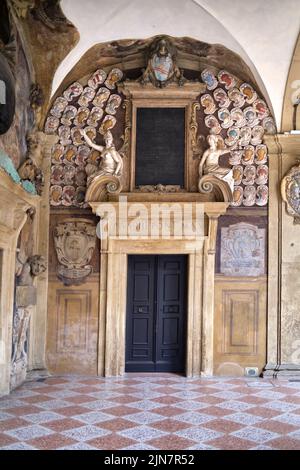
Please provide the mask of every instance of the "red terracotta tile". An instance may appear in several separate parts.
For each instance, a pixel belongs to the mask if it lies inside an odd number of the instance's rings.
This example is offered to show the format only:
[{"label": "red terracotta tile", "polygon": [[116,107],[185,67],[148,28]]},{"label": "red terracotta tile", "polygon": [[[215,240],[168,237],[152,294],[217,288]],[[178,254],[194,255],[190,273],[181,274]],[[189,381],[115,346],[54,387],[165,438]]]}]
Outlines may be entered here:
[{"label": "red terracotta tile", "polygon": [[45,450],[54,450],[58,448],[67,446],[75,443],[78,442],[61,434],[53,434],[48,436],[44,436],[27,441],[28,444],[33,446],[38,449]]},{"label": "red terracotta tile", "polygon": [[169,435],[148,441],[146,443],[158,449],[165,450],[183,450],[188,448],[191,447],[196,444],[196,441],[194,441],[187,439],[171,434],[169,434]]},{"label": "red terracotta tile", "polygon": [[51,397],[44,395],[37,395],[35,396],[23,398],[23,401],[29,404],[36,404],[44,402],[51,400],[53,400],[53,397]]},{"label": "red terracotta tile", "polygon": [[74,396],[67,399],[67,401],[71,403],[78,404],[90,402],[98,400],[96,399],[98,398],[87,396],[89,395],[77,395],[79,396]]},{"label": "red terracotta tile", "polygon": [[295,396],[291,395],[292,396],[287,396],[280,400],[282,401],[295,404],[300,405],[300,398],[299,396]]},{"label": "red terracotta tile", "polygon": [[142,383],[142,381],[137,379],[129,379],[131,380],[125,379],[121,379],[113,383],[116,383],[127,386],[138,385]]},{"label": "red terracotta tile", "polygon": [[176,385],[176,381],[175,383],[174,380],[168,379],[163,379],[165,380],[160,380],[156,383],[162,386]]},{"label": "red terracotta tile", "polygon": [[0,447],[9,446],[7,445],[13,444],[17,442],[18,442],[17,439],[11,437],[5,434],[0,433]]},{"label": "red terracotta tile", "polygon": [[182,398],[170,396],[169,397],[168,395],[159,397],[150,400],[156,403],[168,405],[166,404],[174,404],[182,401]]},{"label": "red terracotta tile", "polygon": [[114,402],[124,404],[130,403],[138,401],[138,399],[137,398],[132,396],[133,395],[123,395],[119,397],[114,397],[113,400]]},{"label": "red terracotta tile", "polygon": [[283,393],[287,395],[292,395],[296,394],[299,390],[296,388],[292,388],[281,386],[277,387],[276,386],[275,391],[278,392]]},{"label": "red terracotta tile", "polygon": [[202,426],[213,430],[227,434],[237,431],[246,426],[235,422],[228,421],[230,420],[216,419],[218,420],[214,420],[204,423]]},{"label": "red terracotta tile", "polygon": [[181,408],[180,408],[173,406],[167,406],[163,407],[157,408],[156,409],[152,411],[160,415],[169,417],[179,415],[185,412],[186,411]]},{"label": "red terracotta tile", "polygon": [[282,414],[282,412],[278,410],[274,410],[269,408],[266,408],[261,406],[257,406],[246,410],[248,412],[246,413],[252,414],[256,416],[259,416],[263,418],[272,418],[281,414]]},{"label": "red terracotta tile", "polygon": [[114,432],[122,431],[123,430],[138,426],[136,425],[138,424],[125,419],[119,418],[110,420],[98,423],[95,423],[94,426],[98,426],[101,428],[103,428],[111,431]]},{"label": "red terracotta tile", "polygon": [[265,404],[271,401],[271,399],[268,399],[260,397],[249,395],[248,396],[244,396],[239,398],[238,400],[243,402],[251,404],[255,404],[259,405],[261,404]]},{"label": "red terracotta tile", "polygon": [[155,391],[159,393],[170,394],[174,394],[178,392],[182,392],[182,389],[173,387],[175,388],[164,386],[162,387],[157,387],[156,386]]},{"label": "red terracotta tile", "polygon": [[254,442],[236,437],[235,436],[227,435],[228,436],[223,436],[209,441],[208,444],[222,450],[246,450],[256,446]]},{"label": "red terracotta tile", "polygon": [[33,405],[30,405],[26,406],[22,406],[9,409],[5,410],[7,411],[7,413],[13,414],[19,416],[36,413],[38,413],[42,411],[41,408],[39,408]]},{"label": "red terracotta tile", "polygon": [[150,424],[150,426],[154,428],[165,432],[174,433],[180,430],[185,429],[191,427],[191,424],[177,421],[172,419],[164,419],[161,421],[155,422]]},{"label": "red terracotta tile", "polygon": [[257,393],[257,389],[251,389],[250,387],[244,386],[241,385],[241,386],[233,388],[232,391],[237,393],[246,394],[244,395],[248,394],[251,395],[253,393]]},{"label": "red terracotta tile", "polygon": [[286,437],[282,437],[271,440],[267,442],[267,445],[275,449],[282,450],[300,450],[300,440],[291,438],[292,437],[284,436]]},{"label": "red terracotta tile", "polygon": [[55,385],[69,383],[69,381],[65,379],[61,378],[57,378],[53,377],[54,378],[49,378],[44,381],[44,383],[49,384]]},{"label": "red terracotta tile", "polygon": [[299,427],[290,424],[284,423],[274,420],[265,420],[263,421],[255,424],[255,427],[268,430],[268,431],[275,432],[281,434],[286,434],[297,430],[298,428]]},{"label": "red terracotta tile", "polygon": [[127,386],[123,386],[125,387],[119,388],[117,389],[118,393],[126,394],[130,394],[140,392],[140,390],[136,388]]},{"label": "red terracotta tile", "polygon": [[205,414],[212,415],[212,416],[221,417],[235,413],[235,411],[233,410],[223,408],[219,407],[210,406],[210,407],[205,408]]},{"label": "red terracotta tile", "polygon": [[20,418],[11,418],[6,420],[0,421],[0,430],[2,431],[6,431],[29,425],[28,421],[25,420]]},{"label": "red terracotta tile", "polygon": [[73,405],[75,406],[64,407],[53,410],[51,410],[59,414],[66,416],[73,416],[89,412],[91,412],[91,410],[87,408],[81,406],[77,406]]},{"label": "red terracotta tile", "polygon": [[203,385],[204,386],[200,386],[194,389],[193,388],[193,392],[197,392],[209,395],[215,393],[219,392],[222,390],[211,387]]},{"label": "red terracotta tile", "polygon": [[56,432],[61,432],[67,430],[84,426],[84,423],[72,418],[65,418],[63,419],[62,419],[51,421],[44,423],[43,424],[44,427],[47,427]]},{"label": "red terracotta tile", "polygon": [[136,444],[136,441],[116,434],[111,434],[106,436],[93,439],[86,442],[90,445],[97,448],[97,449],[114,450],[119,450],[123,448],[131,446]]},{"label": "red terracotta tile", "polygon": [[208,403],[212,405],[217,404],[219,404],[225,400],[212,396],[202,396],[204,397],[199,397],[193,400],[196,401],[206,403]]},{"label": "red terracotta tile", "polygon": [[98,379],[88,379],[80,380],[77,382],[87,385],[100,385],[103,381],[104,380],[100,378]]},{"label": "red terracotta tile", "polygon": [[56,386],[47,385],[49,386],[38,387],[40,388],[35,388],[34,391],[35,392],[42,394],[45,394],[55,392],[61,391],[61,388],[55,387]]},{"label": "red terracotta tile", "polygon": [[141,410],[127,406],[116,406],[118,407],[113,407],[105,409],[105,413],[117,416],[124,416],[130,414],[141,412]]},{"label": "red terracotta tile", "polygon": [[81,394],[86,394],[98,392],[100,391],[100,386],[99,388],[92,386],[86,386],[79,387],[74,390],[76,393]]}]

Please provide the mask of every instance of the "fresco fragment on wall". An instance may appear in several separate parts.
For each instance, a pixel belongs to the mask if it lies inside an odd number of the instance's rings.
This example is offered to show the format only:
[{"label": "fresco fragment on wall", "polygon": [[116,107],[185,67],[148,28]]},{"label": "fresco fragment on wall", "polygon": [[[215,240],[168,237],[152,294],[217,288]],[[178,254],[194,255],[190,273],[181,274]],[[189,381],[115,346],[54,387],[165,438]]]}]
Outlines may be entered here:
[{"label": "fresco fragment on wall", "polygon": [[123,112],[121,106],[123,97],[117,93],[117,84],[123,77],[122,70],[113,67],[108,73],[100,69],[94,72],[85,86],[78,82],[74,82],[64,91],[63,95],[56,98],[51,109],[45,124],[45,133],[50,134],[58,134],[60,140],[52,147],[50,202],[51,206],[68,206],[85,207],[84,201],[87,177],[85,169],[87,165],[99,165],[100,153],[90,148],[85,142],[79,130],[83,128],[93,142],[102,145],[104,134],[109,130],[114,134],[119,115]]},{"label": "fresco fragment on wall", "polygon": [[241,83],[231,74],[223,69],[217,75],[206,68],[200,75],[207,88],[207,93],[201,96],[200,102],[204,109],[204,119],[205,125],[209,132],[221,135],[224,145],[231,151],[227,164],[232,167],[235,184],[234,189],[232,206],[266,206],[268,202],[268,162],[267,148],[263,143],[263,137],[265,133],[272,134],[276,132],[275,123],[265,102],[258,97],[257,93],[249,83]]},{"label": "fresco fragment on wall", "polygon": [[243,222],[228,226],[230,227],[221,227],[221,263],[220,272],[225,275],[240,276],[259,276],[265,274],[265,236],[266,230],[257,226]]}]

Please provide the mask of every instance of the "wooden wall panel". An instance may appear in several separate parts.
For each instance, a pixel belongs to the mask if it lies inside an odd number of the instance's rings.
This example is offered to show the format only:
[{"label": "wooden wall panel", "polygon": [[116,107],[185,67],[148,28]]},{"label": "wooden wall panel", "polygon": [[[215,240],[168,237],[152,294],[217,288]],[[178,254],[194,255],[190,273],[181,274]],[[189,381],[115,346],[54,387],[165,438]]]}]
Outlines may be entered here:
[{"label": "wooden wall panel", "polygon": [[79,221],[81,217],[93,219],[96,227],[97,219],[89,210],[60,209],[51,211],[50,223],[48,305],[47,338],[46,360],[49,371],[55,373],[75,373],[91,375],[97,375],[99,307],[100,278],[99,269],[99,240],[96,241],[96,247],[91,260],[93,271],[82,284],[73,286],[66,286],[57,277],[58,262],[53,239],[53,232],[56,225],[71,217]]},{"label": "wooden wall panel", "polygon": [[266,362],[266,277],[254,278],[226,278],[221,276],[216,278],[215,291],[215,310],[214,333],[214,370],[216,374],[230,373],[231,370],[234,376],[237,372],[243,375],[245,367],[258,367],[260,371],[264,366]]},{"label": "wooden wall panel", "polygon": [[50,280],[49,285],[48,316],[47,345],[47,366],[51,372],[60,373],[68,373],[97,374],[98,316],[98,307],[99,287],[98,276],[93,276],[93,279],[81,286],[64,286],[60,281]]}]

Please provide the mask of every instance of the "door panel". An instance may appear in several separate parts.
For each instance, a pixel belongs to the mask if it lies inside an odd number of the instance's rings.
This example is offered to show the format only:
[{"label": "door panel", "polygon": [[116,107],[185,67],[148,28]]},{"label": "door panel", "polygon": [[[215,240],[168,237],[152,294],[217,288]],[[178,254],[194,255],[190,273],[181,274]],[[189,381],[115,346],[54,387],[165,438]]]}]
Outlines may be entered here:
[{"label": "door panel", "polygon": [[167,256],[129,256],[128,262],[127,324],[126,329],[126,371],[172,371],[177,372],[184,371],[186,341],[185,334],[186,312],[186,256],[169,255]]},{"label": "door panel", "polygon": [[224,370],[232,374],[236,371],[243,373],[245,367],[258,367],[261,372],[266,362],[266,293],[267,289],[266,278],[233,278],[227,279],[217,278],[215,290],[215,316],[214,339],[214,365],[216,374],[224,374]]},{"label": "door panel", "polygon": [[49,284],[47,338],[47,366],[50,371],[57,374],[62,373],[97,374],[98,321],[98,312],[99,278],[97,275],[91,275],[88,281],[82,286],[64,286],[60,281],[50,280]]},{"label": "door panel", "polygon": [[128,277],[128,312],[126,334],[126,342],[127,346],[126,355],[126,362],[146,364],[150,369],[153,368],[153,313],[154,303],[153,299],[154,295],[154,266],[155,260],[151,257],[136,256],[129,257],[128,270],[130,274]]}]

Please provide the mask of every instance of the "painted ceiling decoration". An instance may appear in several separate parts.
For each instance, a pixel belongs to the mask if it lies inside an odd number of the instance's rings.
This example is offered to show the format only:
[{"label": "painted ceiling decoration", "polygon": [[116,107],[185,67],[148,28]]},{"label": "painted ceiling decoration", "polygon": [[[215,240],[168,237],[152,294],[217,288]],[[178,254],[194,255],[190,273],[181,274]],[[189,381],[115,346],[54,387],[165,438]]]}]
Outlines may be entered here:
[{"label": "painted ceiling decoration", "polygon": [[[103,138],[107,131],[111,130],[116,148],[121,152],[121,148],[124,143],[125,127],[125,114],[124,97],[117,87],[124,79],[130,77],[130,71],[115,66],[108,68],[99,68],[90,75],[69,85],[60,95],[55,98],[45,123],[45,133],[58,135],[58,141],[52,150],[50,200],[51,206],[66,206],[85,207],[85,196],[89,171],[90,167],[99,167],[101,153],[91,148],[84,139],[81,133],[82,128],[94,144],[103,145]],[[272,134],[276,132],[276,126],[266,103],[260,96],[254,85],[239,79],[229,71],[206,67],[201,73],[188,71],[192,80],[201,80],[206,86],[206,92],[199,96],[196,114],[198,134],[195,138],[203,142],[209,133],[218,135],[220,147],[227,148],[230,153],[222,157],[222,164],[232,168],[234,180],[233,206],[266,206],[268,201],[268,160],[267,149],[263,142],[264,133]],[[135,78],[143,76],[141,71],[135,71]]]}]

